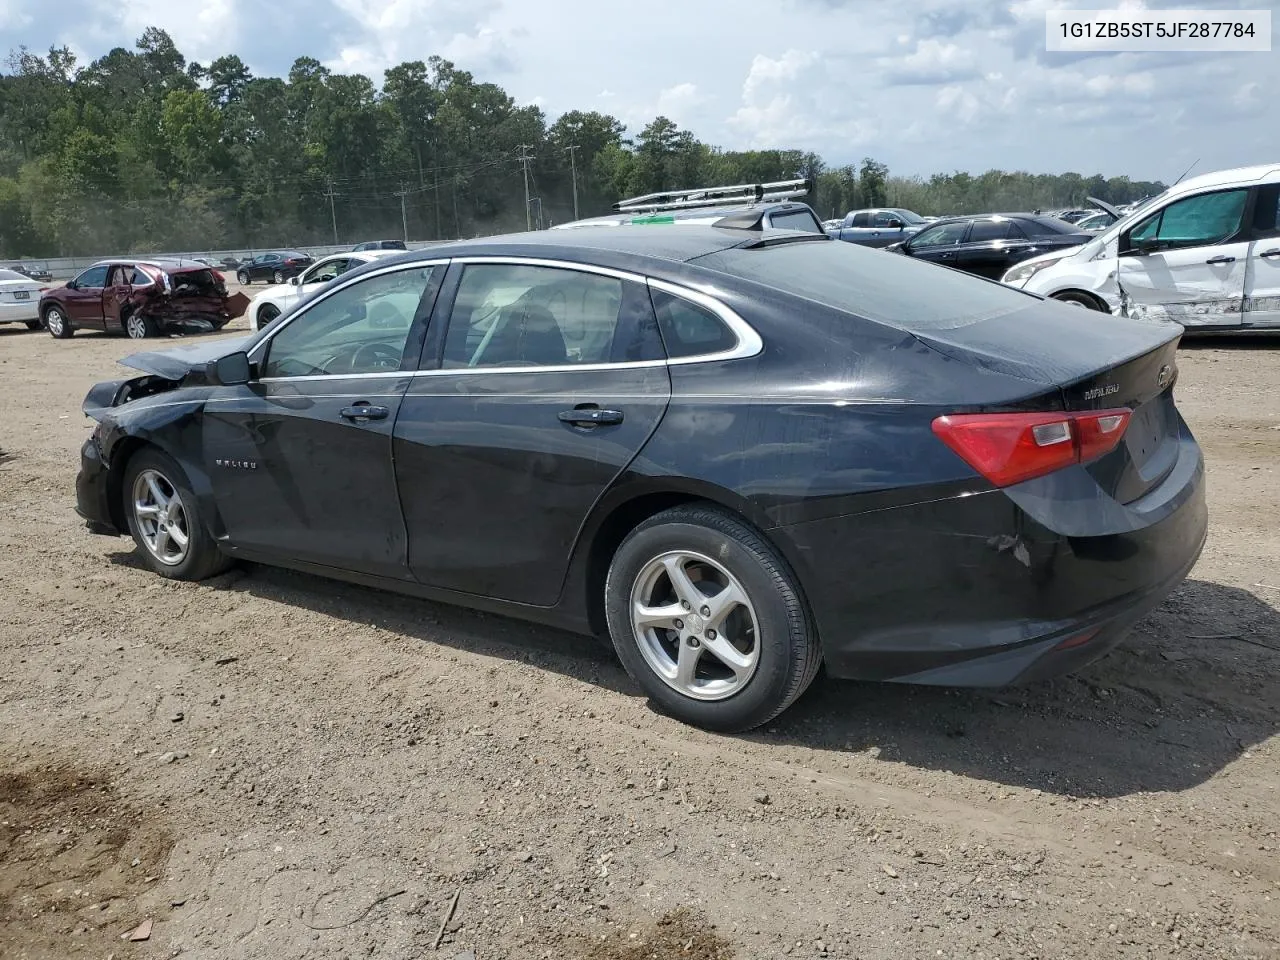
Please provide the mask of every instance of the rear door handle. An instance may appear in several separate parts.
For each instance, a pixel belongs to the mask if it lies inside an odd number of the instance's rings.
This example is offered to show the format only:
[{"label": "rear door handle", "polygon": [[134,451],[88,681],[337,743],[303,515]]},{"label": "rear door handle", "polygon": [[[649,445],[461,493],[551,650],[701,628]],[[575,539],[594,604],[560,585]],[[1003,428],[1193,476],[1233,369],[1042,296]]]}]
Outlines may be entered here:
[{"label": "rear door handle", "polygon": [[344,418],[356,422],[361,422],[375,420],[385,420],[389,415],[389,409],[384,406],[371,405],[366,401],[359,401],[352,405],[341,409],[339,414]]},{"label": "rear door handle", "polygon": [[1230,256],[1220,255],[1205,261],[1206,264],[1211,265],[1227,264],[1235,262],[1236,257]]},{"label": "rear door handle", "polygon": [[583,405],[570,410],[560,411],[557,416],[561,422],[576,426],[585,426],[615,425],[623,422],[624,416],[622,411]]},{"label": "rear door handle", "polygon": [[1260,257],[1269,259],[1276,258],[1280,258],[1280,248],[1277,248],[1265,251],[1260,254]]}]

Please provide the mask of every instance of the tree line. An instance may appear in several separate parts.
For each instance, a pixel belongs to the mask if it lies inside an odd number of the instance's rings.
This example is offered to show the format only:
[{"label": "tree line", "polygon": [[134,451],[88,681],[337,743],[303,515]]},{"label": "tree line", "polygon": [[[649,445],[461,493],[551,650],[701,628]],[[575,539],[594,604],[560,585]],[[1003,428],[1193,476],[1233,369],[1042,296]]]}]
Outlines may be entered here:
[{"label": "tree line", "polygon": [[[206,64],[188,62],[165,31],[150,26],[131,50],[116,48],[83,67],[65,46],[41,56],[22,47],[9,55],[0,78],[0,256],[9,258],[299,245],[387,238],[446,239],[550,225],[575,217],[605,213],[617,199],[666,189],[808,177],[816,183],[809,200],[824,219],[861,206],[895,205],[928,215],[1080,205],[1090,195],[1119,204],[1159,192],[1163,184],[1075,174],[1047,175],[998,171],[899,178],[871,157],[855,165],[830,167],[813,152],[790,149],[733,151],[713,147],[661,116],[633,135],[612,115],[572,109],[551,123],[537,106],[519,105],[503,90],[436,56],[387,69],[380,88],[369,76],[335,73],[311,57],[298,58],[285,78],[257,76],[233,53]],[[532,201],[525,205],[526,174]]]}]

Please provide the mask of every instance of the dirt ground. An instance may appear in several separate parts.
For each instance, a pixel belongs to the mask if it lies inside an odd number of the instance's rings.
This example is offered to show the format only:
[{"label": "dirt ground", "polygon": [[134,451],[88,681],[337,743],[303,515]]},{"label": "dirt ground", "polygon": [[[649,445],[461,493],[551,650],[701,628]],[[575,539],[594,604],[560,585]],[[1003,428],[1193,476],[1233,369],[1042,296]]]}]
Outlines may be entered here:
[{"label": "dirt ground", "polygon": [[[972,692],[821,681],[772,727],[739,738],[703,734],[654,713],[609,655],[592,640],[263,567],[242,568],[203,585],[168,583],[140,569],[128,541],[89,536],[72,510],[78,448],[91,427],[79,410],[85,391],[136,345],[96,334],[57,343],[46,335],[0,329],[0,957],[19,958],[535,958],[610,960],[769,958],[1280,958],[1280,483],[1280,343],[1212,341],[1181,351],[1180,401],[1208,456],[1212,531],[1204,556],[1186,584],[1138,627],[1130,643],[1080,676],[1011,691]],[[149,940],[120,939],[151,920]]]}]

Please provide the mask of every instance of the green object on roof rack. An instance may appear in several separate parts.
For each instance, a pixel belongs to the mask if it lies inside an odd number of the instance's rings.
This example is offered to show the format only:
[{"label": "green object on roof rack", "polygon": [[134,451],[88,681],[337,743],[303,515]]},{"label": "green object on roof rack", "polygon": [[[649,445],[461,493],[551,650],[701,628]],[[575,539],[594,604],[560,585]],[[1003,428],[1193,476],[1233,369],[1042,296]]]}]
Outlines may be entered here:
[{"label": "green object on roof rack", "polygon": [[630,223],[634,225],[667,224],[674,224],[676,221],[674,216],[653,214],[654,215],[644,215],[631,218]]}]

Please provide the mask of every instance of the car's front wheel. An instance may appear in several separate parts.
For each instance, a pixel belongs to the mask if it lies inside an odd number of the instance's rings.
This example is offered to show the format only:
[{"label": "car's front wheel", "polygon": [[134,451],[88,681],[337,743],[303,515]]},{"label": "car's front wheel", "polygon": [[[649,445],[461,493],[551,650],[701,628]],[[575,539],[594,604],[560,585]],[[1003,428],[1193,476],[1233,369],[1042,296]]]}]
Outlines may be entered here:
[{"label": "car's front wheel", "polygon": [[279,285],[284,284],[285,279],[283,272],[279,270],[275,270],[273,274],[273,280],[274,284]]},{"label": "car's front wheel", "polygon": [[663,710],[685,722],[716,731],[737,732],[765,724],[792,704],[812,682],[821,662],[820,650],[793,576],[783,559],[757,532],[727,512],[708,506],[684,506],[665,511],[642,523],[618,546],[606,579],[606,613],[613,644],[628,673]]},{"label": "car's front wheel", "polygon": [[129,529],[143,561],[154,572],[166,578],[195,581],[205,579],[226,569],[232,561],[220,552],[201,521],[196,498],[185,475],[177,463],[159,450],[146,447],[129,460],[124,479],[124,507]]},{"label": "car's front wheel", "polygon": [[1069,305],[1091,309],[1097,311],[1104,312],[1105,308],[1097,299],[1086,293],[1078,291],[1066,291],[1051,295],[1051,298]]},{"label": "car's front wheel", "polygon": [[44,313],[44,325],[53,338],[64,339],[72,336],[74,329],[69,319],[60,306],[49,306]]},{"label": "car's front wheel", "polygon": [[261,306],[256,313],[256,329],[260,330],[279,317],[281,312],[275,305],[269,303]]},{"label": "car's front wheel", "polygon": [[244,271],[239,271],[237,274],[237,281],[242,286],[247,286],[251,284],[251,279],[248,273]]}]

